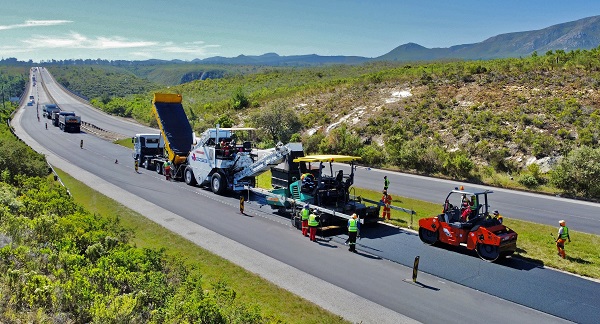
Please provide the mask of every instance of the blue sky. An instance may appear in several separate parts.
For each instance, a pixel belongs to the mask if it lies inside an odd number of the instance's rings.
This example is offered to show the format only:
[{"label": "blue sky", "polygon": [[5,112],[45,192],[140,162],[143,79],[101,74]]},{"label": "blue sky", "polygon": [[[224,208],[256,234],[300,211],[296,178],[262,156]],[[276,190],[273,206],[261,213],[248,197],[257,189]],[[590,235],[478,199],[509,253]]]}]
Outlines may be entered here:
[{"label": "blue sky", "polygon": [[283,55],[315,54],[324,55],[353,55],[369,57],[380,56],[405,43],[412,42],[431,48],[479,42],[497,34],[540,29],[557,24],[600,14],[600,1],[508,0],[501,1],[485,0],[450,1],[404,0],[376,1],[308,0],[304,1],[248,0],[118,0],[51,0],[3,0],[0,16],[0,54],[2,58],[15,57],[20,60],[76,59],[80,58],[140,60],[153,58],[190,60],[218,56],[258,55],[273,52]]}]

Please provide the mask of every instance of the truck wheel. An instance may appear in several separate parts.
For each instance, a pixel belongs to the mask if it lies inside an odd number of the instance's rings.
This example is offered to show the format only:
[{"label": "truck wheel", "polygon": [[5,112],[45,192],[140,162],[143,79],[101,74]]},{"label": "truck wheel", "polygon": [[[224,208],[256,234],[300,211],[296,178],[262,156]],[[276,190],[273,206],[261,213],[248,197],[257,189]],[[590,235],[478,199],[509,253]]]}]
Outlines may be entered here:
[{"label": "truck wheel", "polygon": [[436,231],[431,231],[425,228],[421,227],[419,229],[419,237],[421,241],[427,244],[431,245],[435,244],[438,240],[438,232]]},{"label": "truck wheel", "polygon": [[211,189],[215,194],[219,194],[219,195],[223,193],[226,187],[226,185],[223,180],[224,180],[222,175],[218,173],[214,173],[211,178]]},{"label": "truck wheel", "polygon": [[163,164],[161,163],[156,163],[155,165],[156,171],[158,174],[162,174],[164,173],[163,170]]},{"label": "truck wheel", "polygon": [[191,186],[196,185],[196,183],[197,183],[192,170],[190,167],[186,167],[184,175],[184,179],[185,183]]},{"label": "truck wheel", "polygon": [[151,169],[151,165],[149,160],[148,159],[144,159],[143,166],[144,168],[149,170]]}]

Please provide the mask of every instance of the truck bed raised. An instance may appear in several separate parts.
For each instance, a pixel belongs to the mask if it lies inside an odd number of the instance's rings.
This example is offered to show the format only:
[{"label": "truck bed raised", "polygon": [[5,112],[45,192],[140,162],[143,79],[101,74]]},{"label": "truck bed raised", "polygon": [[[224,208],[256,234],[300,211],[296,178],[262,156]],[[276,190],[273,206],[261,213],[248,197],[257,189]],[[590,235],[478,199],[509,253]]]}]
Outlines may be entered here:
[{"label": "truck bed raised", "polygon": [[175,157],[185,158],[190,151],[193,143],[193,132],[186,115],[181,102],[181,95],[171,94],[161,94],[155,93],[153,103],[153,112],[161,130],[165,141],[165,147],[169,153],[169,159],[173,161]]}]

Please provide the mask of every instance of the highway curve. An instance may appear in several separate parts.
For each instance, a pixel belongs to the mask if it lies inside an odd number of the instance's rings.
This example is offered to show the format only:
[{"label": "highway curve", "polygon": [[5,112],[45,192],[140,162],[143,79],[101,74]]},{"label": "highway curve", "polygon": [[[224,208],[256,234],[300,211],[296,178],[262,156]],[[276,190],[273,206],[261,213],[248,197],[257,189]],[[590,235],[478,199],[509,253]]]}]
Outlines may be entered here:
[{"label": "highway curve", "polygon": [[[289,266],[288,281],[307,275],[312,280],[321,280],[326,290],[320,291],[318,285],[309,289],[301,284],[274,280],[280,285],[353,321],[376,322],[389,322],[408,321],[399,313],[421,322],[473,322],[483,320],[493,323],[542,321],[547,322],[560,322],[564,319],[581,323],[595,323],[600,306],[595,293],[599,291],[600,284],[574,276],[543,268],[515,259],[510,259],[501,264],[487,263],[467,253],[450,251],[422,244],[414,233],[382,225],[364,230],[358,246],[359,254],[349,254],[341,243],[344,237],[312,243],[301,236],[284,217],[278,216],[255,203],[248,204],[246,208],[250,216],[241,216],[237,210],[237,197],[222,197],[200,188],[187,186],[183,183],[167,182],[154,172],[143,170],[140,175],[133,172],[131,151],[87,134],[66,134],[53,127],[47,130],[36,119],[34,107],[23,108],[13,123],[22,138],[36,149],[45,152],[52,161],[102,192],[128,205],[127,197],[136,202],[132,207],[139,209],[151,204],[161,215],[165,210],[189,222],[179,233],[203,246],[213,246],[214,241],[227,238],[251,249],[252,253],[270,258],[278,265],[283,264]],[[341,311],[346,301],[322,297],[335,290],[341,296],[356,296],[365,307],[356,313]],[[421,286],[406,282],[411,275],[412,261],[417,254],[421,257],[419,280]],[[218,233],[208,242],[203,242],[191,229],[200,226],[211,233]],[[276,266],[266,263],[252,269],[269,279]],[[237,249],[233,243],[225,241],[225,257],[232,259]],[[382,318],[369,313],[367,309],[375,309],[388,315]],[[162,219],[166,228],[176,217]],[[84,149],[79,148],[79,139],[85,139]],[[48,100],[40,93],[38,101]]]}]

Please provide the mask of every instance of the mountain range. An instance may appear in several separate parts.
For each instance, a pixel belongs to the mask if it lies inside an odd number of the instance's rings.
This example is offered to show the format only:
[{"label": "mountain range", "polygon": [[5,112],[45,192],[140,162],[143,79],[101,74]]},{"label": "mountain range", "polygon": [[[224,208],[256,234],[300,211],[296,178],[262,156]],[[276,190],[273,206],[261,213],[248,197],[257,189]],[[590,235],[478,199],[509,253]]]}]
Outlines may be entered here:
[{"label": "mountain range", "polygon": [[422,61],[454,59],[471,60],[529,56],[535,52],[543,54],[551,50],[561,50],[568,51],[580,49],[591,49],[600,46],[600,16],[593,16],[578,20],[555,25],[539,30],[516,32],[497,35],[478,43],[457,45],[446,48],[427,48],[415,43],[409,43],[398,46],[391,51],[379,57],[371,58],[356,56],[335,56],[305,55],[281,56],[275,53],[269,53],[257,56],[241,55],[233,58],[219,57],[212,57],[204,59],[197,59],[193,61],[197,63],[224,64],[237,64],[286,65],[294,66],[303,65],[336,64],[356,64],[371,61],[395,61],[399,62]]}]

